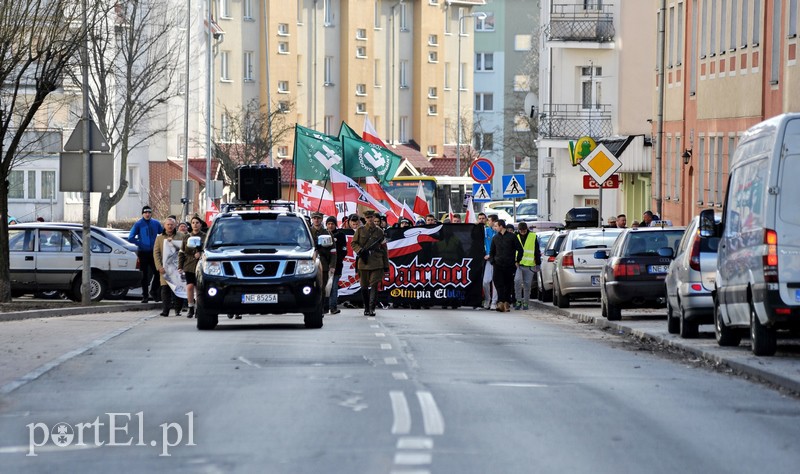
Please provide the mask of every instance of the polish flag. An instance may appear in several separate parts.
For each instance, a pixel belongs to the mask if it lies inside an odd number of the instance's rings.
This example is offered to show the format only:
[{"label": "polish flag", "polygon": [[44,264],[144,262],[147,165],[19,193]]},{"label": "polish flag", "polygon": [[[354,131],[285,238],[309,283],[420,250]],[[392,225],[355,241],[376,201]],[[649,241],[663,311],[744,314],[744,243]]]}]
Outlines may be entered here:
[{"label": "polish flag", "polygon": [[308,181],[297,179],[297,203],[299,208],[305,209],[314,212],[320,212],[328,216],[337,216],[338,210],[330,193],[324,187],[316,185]]},{"label": "polish flag", "polygon": [[475,213],[472,198],[468,199],[467,211],[466,212],[465,223],[469,224],[473,224],[477,223],[477,217]]},{"label": "polish flag", "polygon": [[387,208],[350,178],[332,168],[330,170],[330,178],[334,199],[338,202],[352,203],[370,208],[382,214],[387,214],[389,209]]},{"label": "polish flag", "polygon": [[414,214],[413,210],[409,207],[405,201],[404,201],[402,205],[402,215],[406,217],[414,223],[415,223],[418,217]]},{"label": "polish flag", "polygon": [[418,215],[424,218],[426,216],[431,213],[425,196],[421,180],[418,185],[417,193],[415,199],[413,208],[413,212]]},{"label": "polish flag", "polygon": [[433,235],[442,230],[442,224],[433,228],[429,228],[417,227],[406,229],[402,238],[395,240],[389,241],[387,245],[389,258],[394,258],[418,252],[422,250],[421,243],[428,242],[439,242],[438,238]]},{"label": "polish flag", "polygon": [[388,148],[384,142],[380,139],[377,132],[366,114],[365,118],[364,129],[362,133],[362,138],[363,140],[383,147]]},{"label": "polish flag", "polygon": [[365,182],[365,187],[366,191],[376,198],[388,202],[392,212],[398,219],[403,213],[402,204],[395,198],[386,191],[376,178],[372,176],[367,176]]},{"label": "polish flag", "polygon": [[205,215],[205,222],[210,225],[214,217],[220,212],[218,207],[217,207],[212,199],[207,198],[207,209]]}]

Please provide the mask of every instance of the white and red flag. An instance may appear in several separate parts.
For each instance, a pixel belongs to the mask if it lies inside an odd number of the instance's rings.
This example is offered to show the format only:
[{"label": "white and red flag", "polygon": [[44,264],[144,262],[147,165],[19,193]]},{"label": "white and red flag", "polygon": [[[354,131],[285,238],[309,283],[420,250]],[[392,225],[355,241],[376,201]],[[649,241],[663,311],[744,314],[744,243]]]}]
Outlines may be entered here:
[{"label": "white and red flag", "polygon": [[363,140],[383,147],[388,148],[384,142],[380,139],[377,132],[366,114],[365,118],[364,129],[362,133],[362,138]]},{"label": "white and red flag", "polygon": [[217,207],[212,199],[207,198],[207,204],[205,216],[205,222],[210,225],[214,217],[220,212],[218,207]]},{"label": "white and red flag", "polygon": [[414,223],[415,223],[418,217],[414,214],[413,210],[409,207],[405,201],[404,201],[402,205],[402,215],[406,217]]},{"label": "white and red flag", "polygon": [[382,214],[387,214],[388,209],[350,178],[339,172],[331,168],[330,179],[334,198],[337,203],[347,203],[349,209],[353,204],[353,207],[360,205],[373,209]]},{"label": "white and red flag", "polygon": [[[367,192],[378,199],[388,202],[391,210],[387,215],[387,222],[391,225],[395,224],[389,220],[393,215],[396,222],[403,213],[403,208],[401,203],[394,197],[387,192],[375,177],[371,176],[365,177],[365,187]],[[413,216],[409,217],[413,219]]]},{"label": "white and red flag", "polygon": [[402,238],[388,242],[388,258],[394,258],[418,252],[422,250],[421,243],[430,242],[437,242],[441,240],[433,236],[442,230],[442,224],[432,228],[417,227],[406,229]]},{"label": "white and red flag", "polygon": [[431,213],[428,203],[426,199],[422,183],[421,180],[418,185],[417,193],[415,199],[413,208],[413,212],[418,215],[424,218],[426,216]]},{"label": "white and red flag", "polygon": [[323,187],[301,179],[297,179],[297,201],[298,207],[313,212],[320,212],[327,216],[336,216],[338,211],[331,194]]},{"label": "white and red flag", "polygon": [[469,198],[468,201],[466,215],[465,219],[465,223],[469,224],[473,224],[477,223],[477,216],[474,210],[473,202],[472,198]]},{"label": "white and red flag", "polygon": [[452,223],[453,223],[454,217],[454,215],[450,199],[448,199],[448,214],[449,222]]}]

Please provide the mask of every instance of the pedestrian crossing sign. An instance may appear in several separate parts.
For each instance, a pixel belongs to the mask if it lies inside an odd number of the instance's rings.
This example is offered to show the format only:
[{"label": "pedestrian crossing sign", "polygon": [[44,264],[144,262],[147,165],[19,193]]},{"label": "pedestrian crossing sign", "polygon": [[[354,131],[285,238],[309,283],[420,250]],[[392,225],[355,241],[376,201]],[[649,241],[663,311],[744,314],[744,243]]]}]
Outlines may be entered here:
[{"label": "pedestrian crossing sign", "polygon": [[515,174],[511,175],[502,175],[503,197],[506,198],[522,198],[526,197],[526,191],[525,174]]},{"label": "pedestrian crossing sign", "polygon": [[492,183],[485,183],[483,184],[473,184],[473,202],[488,202],[492,201]]}]

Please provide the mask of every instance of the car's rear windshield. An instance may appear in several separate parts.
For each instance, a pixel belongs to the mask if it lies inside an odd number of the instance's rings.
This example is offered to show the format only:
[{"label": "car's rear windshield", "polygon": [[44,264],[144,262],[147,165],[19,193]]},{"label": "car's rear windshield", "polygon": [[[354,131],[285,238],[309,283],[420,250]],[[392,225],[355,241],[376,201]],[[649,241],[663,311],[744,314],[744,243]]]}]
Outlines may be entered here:
[{"label": "car's rear windshield", "polygon": [[655,231],[639,232],[631,231],[628,236],[623,252],[623,256],[653,256],[658,255],[658,249],[665,247],[670,247],[676,252],[683,234],[683,230],[659,230]]},{"label": "car's rear windshield", "polygon": [[577,231],[573,238],[572,247],[575,250],[581,249],[602,248],[611,247],[621,232],[621,229],[597,229],[599,230],[587,231]]},{"label": "car's rear windshield", "polygon": [[207,240],[207,248],[211,249],[224,246],[261,246],[274,247],[283,246],[298,247],[305,249],[311,249],[311,239],[306,226],[302,219],[298,217],[282,216],[275,218],[253,219],[243,219],[237,215],[229,217],[218,218],[210,230]]}]

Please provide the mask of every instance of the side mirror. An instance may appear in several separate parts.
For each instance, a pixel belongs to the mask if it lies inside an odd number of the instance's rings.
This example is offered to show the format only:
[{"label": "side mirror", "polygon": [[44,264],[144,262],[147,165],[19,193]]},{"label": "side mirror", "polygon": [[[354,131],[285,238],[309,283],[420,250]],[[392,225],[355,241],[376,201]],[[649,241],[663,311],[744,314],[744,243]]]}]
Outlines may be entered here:
[{"label": "side mirror", "polygon": [[701,212],[699,218],[699,232],[701,237],[719,237],[721,233],[721,228],[715,222],[715,214],[713,209],[707,209],[702,211]]},{"label": "side mirror", "polygon": [[674,258],[674,251],[672,247],[662,247],[657,250],[658,256],[663,257],[670,258],[670,259]]},{"label": "side mirror", "polygon": [[318,245],[322,247],[332,247],[333,245],[333,241],[332,236],[328,235],[320,235],[318,238]]},{"label": "side mirror", "polygon": [[198,249],[198,250],[202,248],[202,241],[201,237],[197,236],[191,236],[190,238],[189,236],[187,243],[187,247]]},{"label": "side mirror", "polygon": [[598,250],[594,252],[594,258],[597,259],[608,259],[609,257],[608,252],[605,250]]}]

